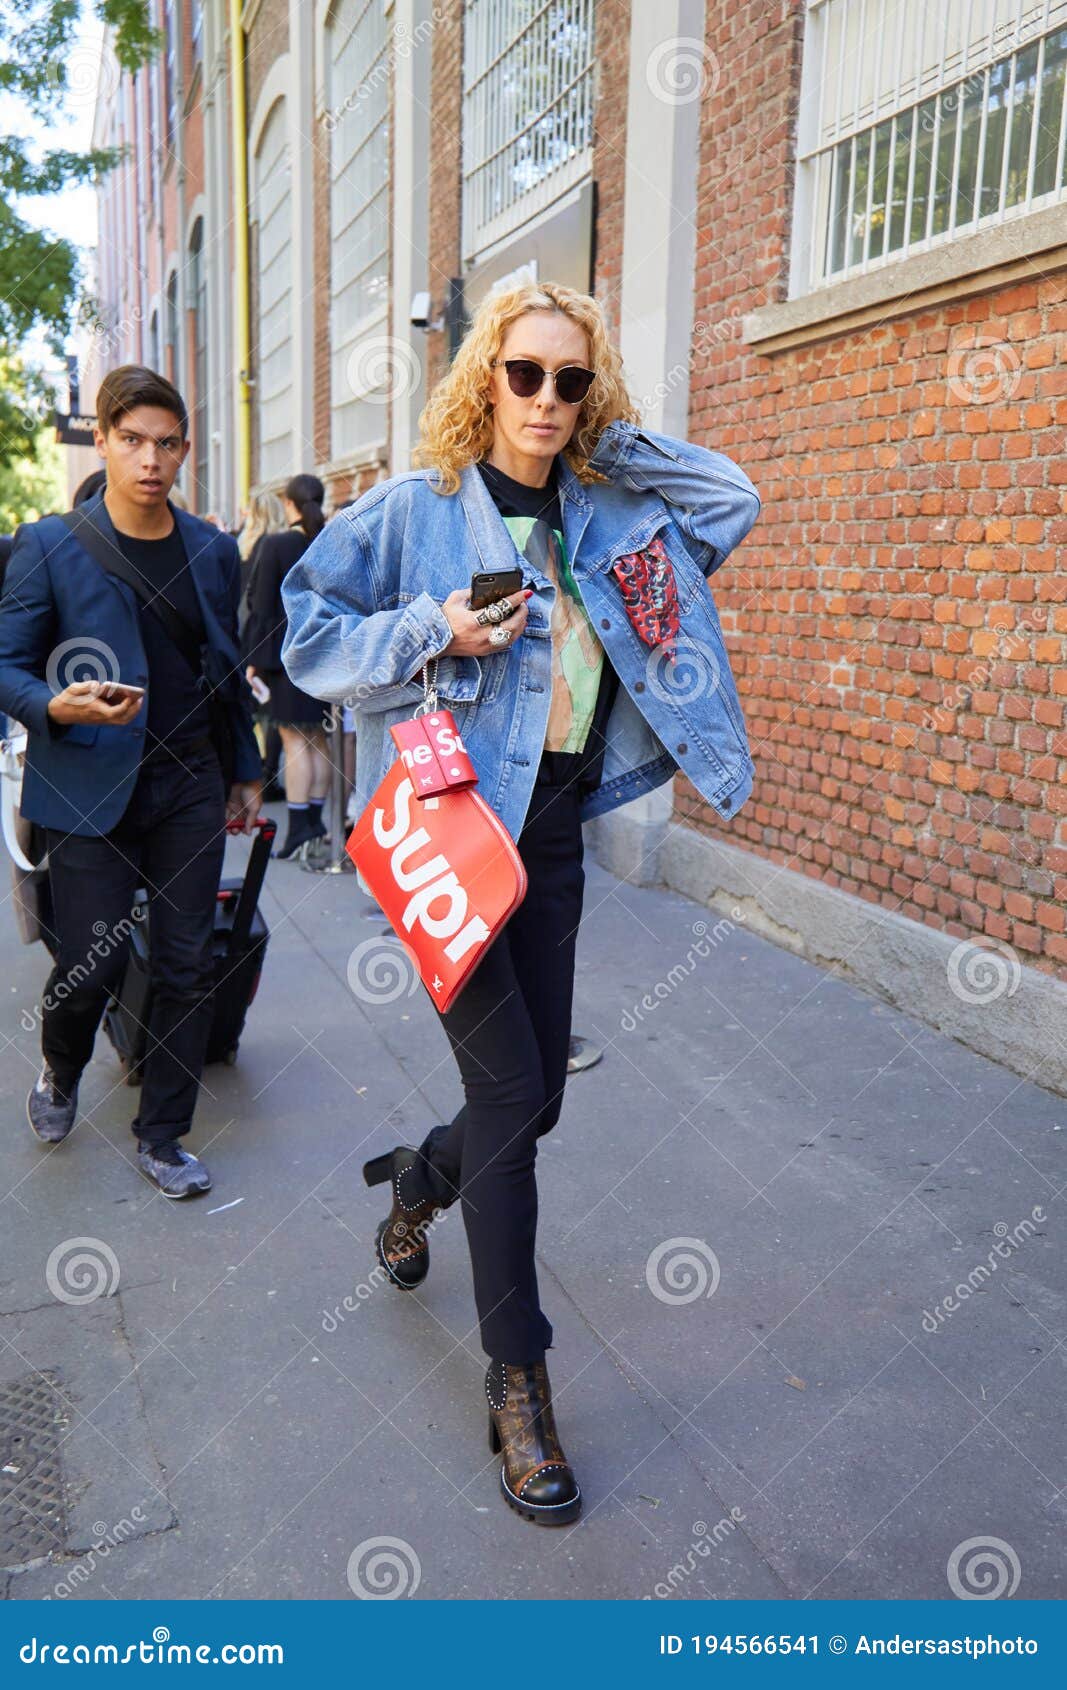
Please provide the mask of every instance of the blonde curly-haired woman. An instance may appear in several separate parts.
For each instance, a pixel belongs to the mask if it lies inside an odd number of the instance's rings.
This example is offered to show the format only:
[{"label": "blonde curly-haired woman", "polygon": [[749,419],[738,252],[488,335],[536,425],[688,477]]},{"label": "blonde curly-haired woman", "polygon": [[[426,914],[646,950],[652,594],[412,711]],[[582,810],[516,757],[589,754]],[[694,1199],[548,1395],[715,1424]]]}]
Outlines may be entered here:
[{"label": "blonde curly-haired woman", "polygon": [[[430,1261],[426,1230],[436,1212],[460,1201],[469,1245],[486,1373],[490,1447],[502,1454],[500,1484],[508,1506],[539,1524],[567,1524],[581,1511],[581,1491],[556,1430],[546,1360],[553,1330],[541,1306],[535,1263],[537,1141],[560,1119],[566,1076],[575,950],[583,897],[582,823],[668,780],[679,766],[723,816],[733,815],[750,792],[753,771],[740,707],[707,580],[756,520],[760,499],[745,474],[723,454],[642,429],[597,300],[563,286],[531,283],[490,293],[422,415],[414,468],[371,488],[329,525],[294,565],[282,589],[289,624],[281,657],[294,681],[322,699],[352,699],[359,719],[359,797],[364,804],[394,758],[387,730],[420,702],[422,666],[437,661],[438,696],[451,708],[479,776],[479,791],[516,838],[530,882],[525,899],[441,1021],[459,1067],[466,1102],[452,1121],[433,1126],[419,1147],[398,1146],[365,1165],[367,1184],[389,1181],[393,1207],[377,1231],[378,1258],[395,1285],[410,1290],[424,1282]],[[503,601],[502,621],[468,605],[471,573],[507,569],[519,561],[527,590]],[[693,664],[707,671],[694,686]]]}]

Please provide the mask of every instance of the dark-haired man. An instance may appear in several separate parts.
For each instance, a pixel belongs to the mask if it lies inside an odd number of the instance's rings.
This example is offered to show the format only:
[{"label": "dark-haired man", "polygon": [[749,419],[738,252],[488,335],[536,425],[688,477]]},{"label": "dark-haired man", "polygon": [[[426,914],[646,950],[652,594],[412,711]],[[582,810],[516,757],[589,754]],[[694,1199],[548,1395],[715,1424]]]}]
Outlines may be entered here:
[{"label": "dark-haired man", "polygon": [[180,395],[168,381],[144,367],[127,365],[108,373],[99,388],[95,442],[106,471],[106,488],[78,508],[76,533],[59,516],[19,528],[0,603],[0,707],[25,725],[29,733],[21,810],[46,829],[59,954],[42,999],[42,1071],[27,1100],[30,1126],[50,1146],[66,1138],[77,1119],[78,1084],[109,996],[122,976],[133,895],[139,884],[148,888],[152,1000],[140,1111],[133,1124],[140,1168],[167,1197],[181,1198],[211,1188],[207,1169],[178,1142],[190,1131],[211,1017],[213,919],[228,819],[248,830],[259,811],[261,764],[236,642],[240,565],[234,540],[171,504],[169,494],[189,448],[187,412]]}]

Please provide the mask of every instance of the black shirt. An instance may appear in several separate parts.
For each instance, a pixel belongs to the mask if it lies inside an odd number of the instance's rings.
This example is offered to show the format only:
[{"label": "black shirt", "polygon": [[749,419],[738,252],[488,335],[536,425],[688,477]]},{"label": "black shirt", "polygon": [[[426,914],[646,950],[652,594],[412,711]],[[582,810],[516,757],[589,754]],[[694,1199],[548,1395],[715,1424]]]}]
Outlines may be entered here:
[{"label": "black shirt", "polygon": [[[139,616],[149,675],[145,757],[172,754],[211,732],[210,713],[195,674],[154,611],[139,604]],[[177,522],[170,535],[158,540],[143,540],[116,531],[117,541],[127,561],[138,573],[151,593],[164,595],[202,643],[206,636],[203,617]]]},{"label": "black shirt", "polygon": [[[477,464],[496,506],[523,557],[558,584],[552,622],[553,663],[552,672],[553,696],[546,747],[542,753],[537,778],[540,783],[565,786],[576,782],[583,795],[596,789],[602,777],[607,719],[617,693],[618,677],[593,631],[567,558],[558,492],[557,462],[554,458],[545,488],[534,488],[516,480],[484,460]],[[591,669],[599,662],[599,681],[590,715],[588,684]]]}]

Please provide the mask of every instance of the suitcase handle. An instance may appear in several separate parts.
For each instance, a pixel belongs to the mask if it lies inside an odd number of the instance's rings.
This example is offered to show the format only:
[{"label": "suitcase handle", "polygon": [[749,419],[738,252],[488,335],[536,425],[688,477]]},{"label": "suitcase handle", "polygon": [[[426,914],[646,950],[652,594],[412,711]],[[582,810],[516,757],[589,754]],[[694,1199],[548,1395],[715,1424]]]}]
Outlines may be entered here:
[{"label": "suitcase handle", "polygon": [[256,834],[250,855],[243,885],[239,897],[230,936],[231,944],[239,945],[247,941],[263,884],[278,825],[270,817],[262,816],[253,824]]}]

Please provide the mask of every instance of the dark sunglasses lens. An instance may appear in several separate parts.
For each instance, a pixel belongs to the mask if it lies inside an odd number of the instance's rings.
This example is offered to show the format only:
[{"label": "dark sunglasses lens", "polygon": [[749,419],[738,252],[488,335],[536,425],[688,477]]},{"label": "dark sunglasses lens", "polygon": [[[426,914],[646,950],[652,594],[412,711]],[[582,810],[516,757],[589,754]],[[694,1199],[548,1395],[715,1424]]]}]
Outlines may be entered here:
[{"label": "dark sunglasses lens", "polygon": [[593,373],[577,366],[563,368],[558,371],[555,384],[558,397],[566,403],[577,404],[586,397],[593,379]]},{"label": "dark sunglasses lens", "polygon": [[515,360],[507,362],[507,371],[509,384],[513,393],[520,397],[529,398],[538,393],[544,378],[544,370],[535,362],[523,360]]}]

